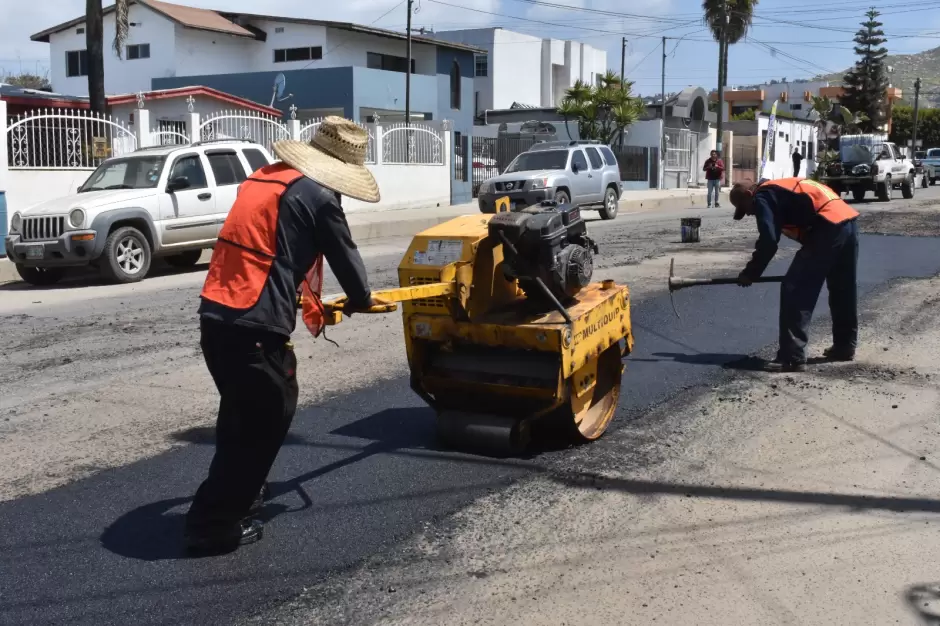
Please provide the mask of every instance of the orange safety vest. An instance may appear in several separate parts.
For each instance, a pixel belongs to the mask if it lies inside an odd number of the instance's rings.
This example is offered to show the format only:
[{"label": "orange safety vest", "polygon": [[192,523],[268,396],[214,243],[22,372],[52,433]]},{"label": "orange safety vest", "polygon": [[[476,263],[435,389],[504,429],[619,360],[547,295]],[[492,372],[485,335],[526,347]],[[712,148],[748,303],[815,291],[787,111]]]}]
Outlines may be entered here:
[{"label": "orange safety vest", "polygon": [[[276,239],[280,199],[290,184],[302,177],[301,173],[283,164],[279,163],[261,168],[240,185],[238,196],[223,225],[214,249],[201,297],[232,309],[247,310],[255,306],[262,295],[277,254]],[[303,311],[303,321],[315,338],[323,331],[324,313],[321,301],[323,258],[321,253],[307,272],[298,291],[298,299]]]},{"label": "orange safety vest", "polygon": [[[809,196],[813,204],[813,208],[818,215],[833,224],[840,224],[858,217],[859,213],[841,199],[840,195],[827,186],[811,179],[793,177],[766,181],[757,187],[776,186],[798,193]],[[804,229],[791,225],[784,224],[781,229],[784,235],[801,243],[805,234]]]}]

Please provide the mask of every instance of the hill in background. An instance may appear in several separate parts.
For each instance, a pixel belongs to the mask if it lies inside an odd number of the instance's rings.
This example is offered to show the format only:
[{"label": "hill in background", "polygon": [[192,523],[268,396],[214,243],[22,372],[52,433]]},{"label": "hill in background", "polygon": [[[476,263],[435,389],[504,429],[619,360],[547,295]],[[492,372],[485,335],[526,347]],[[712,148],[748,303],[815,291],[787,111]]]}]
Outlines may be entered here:
[{"label": "hill in background", "polygon": [[[940,46],[933,49],[914,54],[896,55],[887,55],[886,60],[886,65],[893,67],[893,73],[889,75],[889,81],[892,86],[902,89],[904,103],[912,105],[914,96],[914,81],[919,76],[922,82],[920,103],[920,107],[940,107]],[[847,70],[839,73],[819,76],[813,80],[826,80],[834,84],[841,84],[844,75]]]}]

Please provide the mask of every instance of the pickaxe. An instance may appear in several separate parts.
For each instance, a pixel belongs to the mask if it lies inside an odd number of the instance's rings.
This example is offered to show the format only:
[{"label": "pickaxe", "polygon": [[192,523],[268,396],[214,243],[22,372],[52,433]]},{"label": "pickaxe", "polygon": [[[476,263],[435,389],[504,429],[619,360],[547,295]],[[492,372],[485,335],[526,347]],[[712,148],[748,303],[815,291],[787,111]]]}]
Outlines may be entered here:
[{"label": "pickaxe", "polygon": [[[687,287],[711,285],[726,285],[738,283],[738,277],[700,278],[692,278],[676,277],[674,274],[674,259],[671,259],[668,283],[671,303],[677,318],[681,319],[675,305],[673,297],[673,292]],[[784,276],[762,276],[754,280],[755,283],[770,283],[781,282],[784,280]]]}]

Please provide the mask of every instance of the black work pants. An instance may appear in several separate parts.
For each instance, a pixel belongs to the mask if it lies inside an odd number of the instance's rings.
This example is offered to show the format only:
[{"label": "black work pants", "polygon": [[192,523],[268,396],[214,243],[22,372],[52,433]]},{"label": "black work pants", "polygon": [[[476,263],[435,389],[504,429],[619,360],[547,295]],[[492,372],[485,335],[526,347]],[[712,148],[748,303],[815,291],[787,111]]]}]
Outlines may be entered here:
[{"label": "black work pants", "polygon": [[789,362],[805,362],[808,331],[823,283],[827,285],[832,323],[833,345],[840,349],[854,351],[857,345],[858,327],[857,300],[857,265],[859,246],[857,223],[853,220],[839,225],[824,223],[814,228],[808,234],[802,248],[797,252],[781,286],[779,344],[778,359]]},{"label": "black work pants", "polygon": [[202,533],[225,532],[245,517],[263,485],[289,429],[297,405],[296,359],[287,337],[275,333],[261,332],[203,319],[201,323],[201,346],[207,366],[221,397],[216,429],[216,450],[206,479],[199,488],[187,515],[186,524],[189,532]]}]

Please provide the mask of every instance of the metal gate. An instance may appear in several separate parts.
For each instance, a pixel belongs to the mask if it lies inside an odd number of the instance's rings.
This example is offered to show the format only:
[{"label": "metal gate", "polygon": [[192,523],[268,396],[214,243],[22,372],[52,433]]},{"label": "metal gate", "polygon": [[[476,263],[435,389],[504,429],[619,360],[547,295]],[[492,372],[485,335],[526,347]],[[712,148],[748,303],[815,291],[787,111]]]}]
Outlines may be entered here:
[{"label": "metal gate", "polygon": [[494,138],[473,136],[472,141],[472,188],[473,196],[476,197],[480,186],[483,182],[500,174],[520,153],[524,152],[538,141],[532,136],[502,136]]}]

